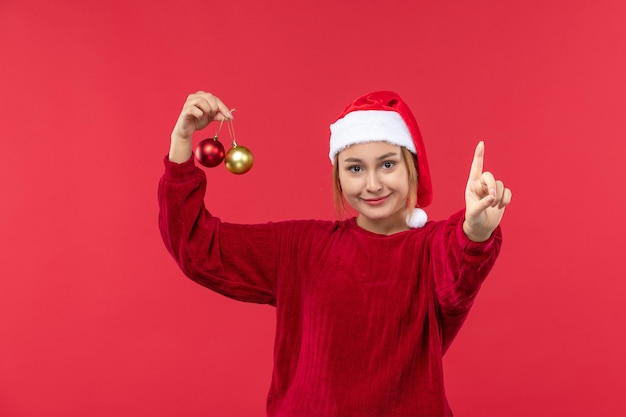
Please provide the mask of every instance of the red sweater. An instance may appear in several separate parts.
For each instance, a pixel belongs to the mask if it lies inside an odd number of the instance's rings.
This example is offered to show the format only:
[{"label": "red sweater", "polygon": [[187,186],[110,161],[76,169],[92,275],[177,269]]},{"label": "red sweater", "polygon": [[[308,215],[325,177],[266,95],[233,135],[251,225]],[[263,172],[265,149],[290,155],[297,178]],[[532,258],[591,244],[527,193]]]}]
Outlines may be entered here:
[{"label": "red sweater", "polygon": [[277,320],[273,375],[267,402],[267,415],[274,417],[384,417],[451,416],[444,390],[442,358],[466,317],[482,282],[495,262],[501,243],[500,229],[485,243],[471,242],[462,231],[463,212],[456,213],[446,221],[427,223],[424,227],[386,236],[372,233],[358,227],[354,219],[342,221],[290,221],[257,225],[239,225],[222,222],[207,211],[204,205],[206,182],[205,172],[196,167],[192,159],[182,164],[172,163],[165,159],[165,172],[159,184],[160,228],[166,246],[184,273],[198,283],[226,296],[243,301],[269,304],[276,307]]}]

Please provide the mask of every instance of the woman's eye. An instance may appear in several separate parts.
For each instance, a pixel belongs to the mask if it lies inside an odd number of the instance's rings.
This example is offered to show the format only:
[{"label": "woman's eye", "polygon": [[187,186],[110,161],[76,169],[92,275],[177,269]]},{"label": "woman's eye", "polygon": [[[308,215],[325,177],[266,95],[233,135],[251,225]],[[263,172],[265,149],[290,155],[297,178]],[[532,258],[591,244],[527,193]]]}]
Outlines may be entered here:
[{"label": "woman's eye", "polygon": [[362,170],[360,166],[353,166],[349,167],[349,170],[354,173],[357,173],[361,171]]},{"label": "woman's eye", "polygon": [[390,161],[386,161],[383,163],[383,167],[386,169],[392,168],[395,164],[395,163]]}]

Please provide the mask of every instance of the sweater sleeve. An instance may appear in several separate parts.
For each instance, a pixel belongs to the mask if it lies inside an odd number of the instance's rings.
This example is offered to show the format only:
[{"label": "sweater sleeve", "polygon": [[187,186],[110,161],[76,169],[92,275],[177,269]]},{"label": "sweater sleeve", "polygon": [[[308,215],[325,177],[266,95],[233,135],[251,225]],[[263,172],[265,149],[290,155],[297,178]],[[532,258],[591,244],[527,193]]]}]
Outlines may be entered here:
[{"label": "sweater sleeve", "polygon": [[483,282],[494,264],[499,253],[502,241],[501,230],[499,226],[487,241],[478,243],[470,240],[463,231],[464,211],[459,211],[453,215],[436,230],[432,240],[431,253],[436,297],[438,302],[441,324],[442,348],[445,353],[464,322]]},{"label": "sweater sleeve", "polygon": [[239,225],[222,222],[206,210],[204,200],[207,182],[205,173],[194,164],[193,157],[181,164],[173,163],[165,157],[165,171],[159,182],[158,194],[159,208],[159,225],[161,234],[166,247],[185,275],[196,282],[212,290],[231,298],[242,301],[275,305],[277,258],[275,228],[272,223],[257,225]]}]

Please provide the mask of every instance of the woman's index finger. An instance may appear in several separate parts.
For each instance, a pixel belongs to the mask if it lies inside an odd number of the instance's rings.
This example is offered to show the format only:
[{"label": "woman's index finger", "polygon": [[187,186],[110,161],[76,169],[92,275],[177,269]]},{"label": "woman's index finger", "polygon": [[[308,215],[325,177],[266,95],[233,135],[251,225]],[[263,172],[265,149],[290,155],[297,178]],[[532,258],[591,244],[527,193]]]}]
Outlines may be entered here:
[{"label": "woman's index finger", "polygon": [[484,153],[484,142],[480,141],[475,149],[473,160],[471,166],[469,178],[471,180],[479,180],[481,176],[483,171]]}]

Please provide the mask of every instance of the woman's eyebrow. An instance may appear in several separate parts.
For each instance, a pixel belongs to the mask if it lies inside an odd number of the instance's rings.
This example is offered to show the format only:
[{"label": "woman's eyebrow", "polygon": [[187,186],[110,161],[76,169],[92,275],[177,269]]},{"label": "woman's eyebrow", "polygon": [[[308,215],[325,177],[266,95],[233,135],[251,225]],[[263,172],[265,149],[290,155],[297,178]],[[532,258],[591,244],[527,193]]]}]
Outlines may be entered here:
[{"label": "woman's eyebrow", "polygon": [[394,152],[390,152],[385,154],[381,156],[380,156],[376,159],[381,160],[394,156],[397,156],[398,154]]},{"label": "woman's eyebrow", "polygon": [[[376,158],[378,160],[382,160],[386,159],[390,157],[398,156],[398,153],[394,152],[391,152],[384,154]],[[344,159],[344,162],[361,163],[363,162],[360,158],[352,157]]]}]

